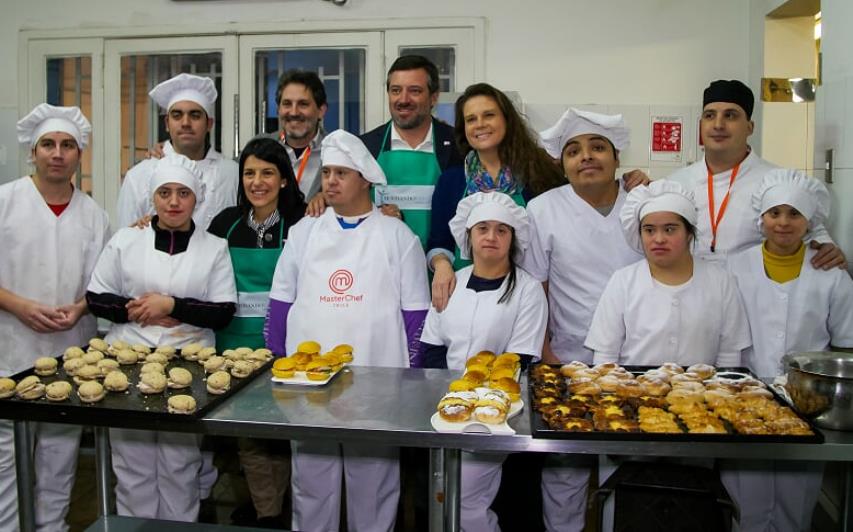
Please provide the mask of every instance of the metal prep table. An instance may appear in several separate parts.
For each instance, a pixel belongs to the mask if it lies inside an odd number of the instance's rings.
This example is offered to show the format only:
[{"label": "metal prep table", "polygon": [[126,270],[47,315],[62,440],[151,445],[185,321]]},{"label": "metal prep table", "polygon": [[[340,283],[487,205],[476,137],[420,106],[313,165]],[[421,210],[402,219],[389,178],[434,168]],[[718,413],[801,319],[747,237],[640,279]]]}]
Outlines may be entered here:
[{"label": "metal prep table", "polygon": [[174,422],[159,420],[146,425],[100,414],[96,407],[86,417],[54,419],[50,406],[21,410],[4,406],[1,417],[15,419],[15,436],[21,528],[23,532],[34,530],[33,497],[33,465],[30,452],[33,420],[95,426],[99,510],[102,515],[109,514],[109,459],[106,427],[115,427],[190,432],[215,435],[286,439],[321,439],[367,442],[393,446],[423,447],[432,448],[432,493],[443,491],[445,495],[443,512],[431,496],[431,521],[440,515],[444,530],[459,531],[460,450],[697,457],[823,461],[842,463],[845,470],[844,500],[840,522],[842,530],[849,530],[853,524],[850,514],[852,491],[853,433],[823,430],[825,443],[731,443],[533,439],[527,410],[509,422],[518,434],[510,436],[474,434],[443,434],[433,431],[429,421],[440,398],[458,372],[449,370],[355,367],[336,376],[329,384],[319,387],[274,384],[262,375],[199,421],[178,417]]}]

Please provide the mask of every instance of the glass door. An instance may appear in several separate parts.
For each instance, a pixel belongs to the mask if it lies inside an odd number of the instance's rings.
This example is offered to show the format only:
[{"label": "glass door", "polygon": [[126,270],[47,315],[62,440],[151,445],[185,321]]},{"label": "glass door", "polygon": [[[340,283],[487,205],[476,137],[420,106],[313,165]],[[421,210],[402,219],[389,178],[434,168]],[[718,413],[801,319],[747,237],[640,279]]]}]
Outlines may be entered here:
[{"label": "glass door", "polygon": [[92,102],[100,102],[103,96],[102,61],[103,40],[99,39],[77,39],[73,40],[41,40],[31,42],[28,48],[28,88],[25,109],[20,109],[21,117],[41,102],[59,106],[78,106],[93,125],[93,129],[88,148],[84,151],[73,180],[76,187],[101,203],[104,197],[103,178],[104,131],[102,108]]},{"label": "glass door", "polygon": [[164,124],[164,112],[148,97],[148,92],[159,83],[180,73],[189,73],[212,78],[219,94],[214,113],[214,125],[209,138],[210,145],[226,157],[234,157],[237,152],[236,145],[235,97],[237,92],[237,36],[216,36],[151,39],[119,39],[105,41],[104,80],[105,84],[104,99],[105,109],[115,110],[107,116],[106,128],[109,133],[106,145],[105,169],[110,177],[105,183],[105,207],[113,218],[119,187],[127,170],[146,157],[149,148],[168,139]]},{"label": "glass door", "polygon": [[291,69],[309,70],[317,73],[325,87],[328,109],[322,122],[326,132],[341,128],[359,134],[381,123],[384,94],[384,86],[376,82],[384,78],[381,51],[381,35],[378,31],[353,33],[327,33],[244,36],[240,37],[240,132],[239,144],[243,146],[257,134],[279,131],[278,104],[275,100],[278,80],[283,73]]}]

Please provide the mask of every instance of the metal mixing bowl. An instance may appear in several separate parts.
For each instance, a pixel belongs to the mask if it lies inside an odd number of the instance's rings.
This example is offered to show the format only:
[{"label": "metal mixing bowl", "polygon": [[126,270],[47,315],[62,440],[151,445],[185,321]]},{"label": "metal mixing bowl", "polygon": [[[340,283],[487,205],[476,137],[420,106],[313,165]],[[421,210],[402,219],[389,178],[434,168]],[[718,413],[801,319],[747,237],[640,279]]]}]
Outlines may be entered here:
[{"label": "metal mixing bowl", "polygon": [[836,430],[853,430],[853,354],[834,352],[811,352],[790,354],[783,357],[783,365],[787,370],[787,379],[786,390],[792,399],[797,410],[803,415],[809,418],[818,426]]}]

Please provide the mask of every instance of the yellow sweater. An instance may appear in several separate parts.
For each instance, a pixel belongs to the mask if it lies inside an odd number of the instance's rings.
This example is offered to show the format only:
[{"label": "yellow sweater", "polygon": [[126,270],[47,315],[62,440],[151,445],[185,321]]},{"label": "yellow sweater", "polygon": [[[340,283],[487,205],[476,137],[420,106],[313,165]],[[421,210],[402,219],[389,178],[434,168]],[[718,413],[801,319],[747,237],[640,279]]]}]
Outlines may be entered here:
[{"label": "yellow sweater", "polygon": [[763,261],[766,273],[771,280],[781,284],[795,279],[799,276],[805,255],[805,244],[801,244],[797,252],[791,255],[782,256],[771,253],[767,250],[766,241],[762,247]]}]

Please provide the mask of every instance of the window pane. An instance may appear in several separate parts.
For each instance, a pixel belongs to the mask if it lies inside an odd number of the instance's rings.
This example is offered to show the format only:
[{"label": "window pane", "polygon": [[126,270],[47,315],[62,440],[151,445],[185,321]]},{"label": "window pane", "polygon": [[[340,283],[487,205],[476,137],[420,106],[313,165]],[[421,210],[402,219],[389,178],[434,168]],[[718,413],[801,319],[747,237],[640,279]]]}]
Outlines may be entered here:
[{"label": "window pane", "polygon": [[[170,139],[164,124],[165,110],[161,109],[147,94],[158,84],[180,73],[188,73],[211,78],[214,82],[217,89],[221,94],[222,70],[222,53],[217,53],[189,54],[128,55],[121,58],[121,172],[122,178],[128,169],[144,158],[149,148],[155,144]],[[221,130],[215,120],[208,140],[217,151],[221,151]],[[215,106],[215,117],[221,116],[221,102],[218,97]]]},{"label": "window pane", "polygon": [[268,50],[257,52],[255,56],[256,77],[255,88],[257,107],[255,111],[254,134],[265,132],[275,132],[279,130],[278,115],[278,103],[276,99],[278,80],[282,74],[291,69],[298,69],[316,72],[324,85],[328,108],[323,121],[323,126],[327,132],[341,128],[358,135],[363,131],[364,113],[364,88],[365,50],[357,48],[351,49],[323,48],[325,49],[290,49]]},{"label": "window pane", "polygon": [[[92,61],[90,56],[78,56],[74,57],[52,58],[46,60],[47,82],[47,93],[46,102],[52,105],[61,106],[76,106],[80,107],[85,116],[91,121],[92,117],[91,85],[92,81],[91,77]],[[91,148],[83,151],[80,163],[74,177],[75,184],[78,189],[90,195],[92,194],[92,161]],[[96,131],[90,138],[90,145],[98,140]]]},{"label": "window pane", "polygon": [[399,55],[421,55],[432,61],[437,67],[439,72],[440,88],[440,92],[452,92],[457,90],[455,86],[455,49],[452,47],[399,47]]}]

